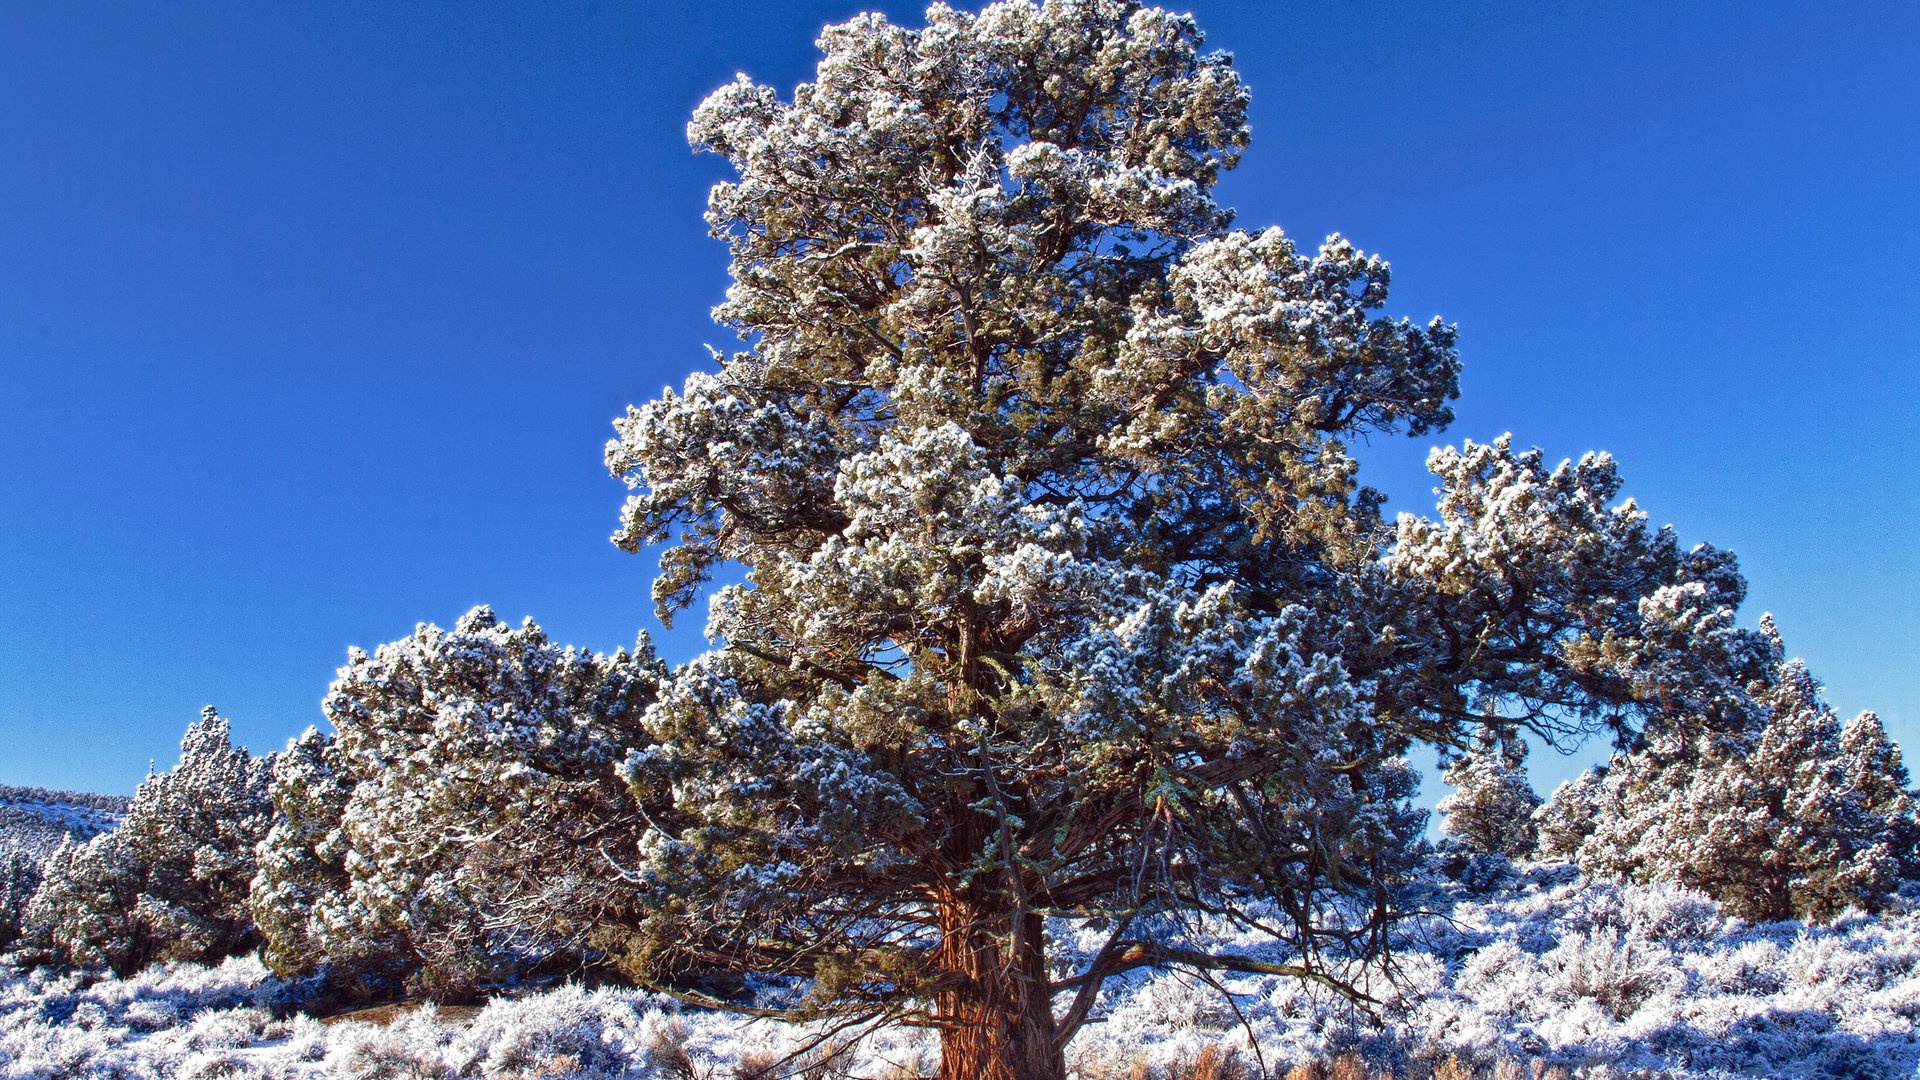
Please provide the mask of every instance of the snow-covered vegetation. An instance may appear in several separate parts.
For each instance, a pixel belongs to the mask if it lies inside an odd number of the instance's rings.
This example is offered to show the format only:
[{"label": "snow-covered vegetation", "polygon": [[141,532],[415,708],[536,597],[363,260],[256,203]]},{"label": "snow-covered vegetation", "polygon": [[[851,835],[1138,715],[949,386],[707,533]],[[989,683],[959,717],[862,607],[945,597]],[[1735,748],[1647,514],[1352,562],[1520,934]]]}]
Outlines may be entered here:
[{"label": "snow-covered vegetation", "polygon": [[310,729],[278,756],[273,771],[274,824],[262,845],[250,903],[272,967],[286,975],[325,968],[331,983],[356,982],[362,992],[384,992],[402,983],[446,998],[539,968],[580,968],[583,945],[599,927],[632,921],[617,910],[628,891],[602,852],[635,850],[641,831],[640,815],[614,768],[640,742],[639,721],[664,670],[642,634],[635,650],[603,655],[554,644],[531,620],[512,628],[479,606],[447,630],[424,624],[411,637],[350,655],[322,704],[336,734]]},{"label": "snow-covered vegetation", "polygon": [[75,964],[103,964],[124,975],[157,960],[216,960],[254,947],[259,936],[246,909],[256,850],[272,819],[266,792],[271,763],[231,744],[228,723],[209,705],[183,735],[180,761],[172,771],[149,776],[138,788],[119,827],[81,844],[66,839],[40,866],[42,878],[20,921],[25,940],[48,959]]},{"label": "snow-covered vegetation", "polygon": [[[1496,888],[1478,892],[1431,873],[1416,886],[1431,912],[1400,927],[1391,969],[1366,972],[1360,985],[1379,1002],[1369,1010],[1313,985],[1274,976],[1234,976],[1215,988],[1180,974],[1137,972],[1116,981],[1067,1055],[1072,1075],[1104,1080],[1193,1059],[1210,1044],[1232,1052],[1244,1076],[1280,1078],[1301,1064],[1356,1053],[1376,1075],[1424,1076],[1448,1057],[1488,1070],[1506,1061],[1511,1076],[1533,1076],[1535,1066],[1560,1066],[1570,1076],[1907,1077],[1920,1065],[1920,916],[1906,908],[1876,916],[1848,914],[1827,925],[1729,920],[1705,896],[1676,886],[1585,883],[1565,864],[1518,864]],[[212,967],[168,963],[123,980],[43,969],[0,979],[0,1074],[9,1077],[654,1077],[912,1076],[931,1072],[938,1047],[923,1031],[889,1028],[865,1038],[705,1011],[639,990],[564,986],[499,998],[476,1010],[421,1007],[366,1021],[347,1016],[323,1022],[286,1011],[304,987],[276,979],[253,957]],[[1068,955],[1098,949],[1098,940],[1071,936],[1061,944]],[[831,1055],[838,1070],[801,1071]],[[1212,946],[1259,948],[1238,936]]]},{"label": "snow-covered vegetation", "polygon": [[82,843],[114,829],[126,812],[130,800],[125,797],[0,785],[0,951],[13,946],[19,938],[27,908],[41,883],[45,862],[65,844]]},{"label": "snow-covered vegetation", "polygon": [[[1444,429],[1460,382],[1454,327],[1387,316],[1389,266],[1337,236],[1304,248],[1278,230],[1237,231],[1211,191],[1248,142],[1246,87],[1188,18],[1118,0],[1008,1],[973,14],[935,5],[918,31],[867,15],[823,32],[817,77],[788,96],[740,77],[697,108],[688,136],[732,167],[707,204],[735,281],[714,315],[747,344],[617,420],[605,463],[631,489],[614,542],[659,552],[656,609],[665,620],[706,598],[711,651],[669,667],[646,645],[606,655],[562,646],[485,608],[346,659],[323,703],[327,721],[269,759],[235,748],[212,710],[188,729],[177,768],[144,781],[114,832],[23,798],[62,838],[5,863],[0,922],[25,969],[0,989],[0,1062],[15,1075],[650,1076],[682,1080],[937,1074],[943,1080],[1268,1076],[1333,1058],[1400,1076],[1542,1069],[1684,1075],[1910,1075],[1920,1001],[1916,808],[1899,752],[1870,713],[1843,725],[1771,624],[1740,625],[1747,586],[1730,551],[1683,544],[1628,498],[1608,454],[1558,463],[1505,437],[1433,450],[1438,512],[1387,520],[1351,454],[1360,440]],[[1610,734],[1620,755],[1542,806],[1520,767],[1526,733],[1561,743]],[[1444,844],[1424,848],[1409,754],[1426,746],[1449,758]],[[315,1015],[402,996],[436,1002],[381,1022]]]},{"label": "snow-covered vegetation", "polygon": [[130,800],[124,796],[110,796],[26,787],[0,785],[0,858],[12,852],[20,852],[43,858],[69,837],[82,841],[113,829],[125,813]]}]

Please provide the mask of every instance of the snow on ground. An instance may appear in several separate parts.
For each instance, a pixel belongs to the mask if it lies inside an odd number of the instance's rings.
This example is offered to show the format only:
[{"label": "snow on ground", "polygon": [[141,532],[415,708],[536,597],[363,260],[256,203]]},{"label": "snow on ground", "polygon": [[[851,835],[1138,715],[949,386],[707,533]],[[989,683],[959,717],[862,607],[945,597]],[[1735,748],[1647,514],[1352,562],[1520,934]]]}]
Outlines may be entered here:
[{"label": "snow on ground", "polygon": [[[1910,908],[1878,917],[1851,914],[1828,926],[1728,921],[1705,898],[1678,888],[1581,883],[1565,867],[1529,867],[1484,893],[1436,880],[1419,900],[1434,913],[1402,927],[1392,982],[1370,973],[1363,986],[1378,1001],[1383,1027],[1329,993],[1288,979],[1224,979],[1232,999],[1181,975],[1140,973],[1112,984],[1102,1003],[1103,1021],[1084,1029],[1069,1050],[1082,1076],[1125,1076],[1135,1061],[1163,1062],[1223,1040],[1278,1077],[1293,1063],[1354,1048],[1383,1068],[1404,1065],[1416,1053],[1455,1049],[1483,1061],[1505,1057],[1559,1064],[1588,1077],[1660,1072],[1678,1077],[1909,1077],[1920,1063],[1920,915]],[[122,980],[38,971],[0,978],[0,1077],[39,1077],[724,1076],[740,1058],[770,1060],[796,1045],[796,1030],[691,1010],[644,992],[570,987],[488,1005],[476,1014],[441,1014],[427,1006],[387,1025],[274,1018],[270,1005],[288,992],[255,961],[241,958],[216,967],[170,966]],[[882,1076],[931,1070],[934,1048],[922,1032],[893,1031],[874,1036],[852,1054],[858,1076]],[[1068,951],[1098,944],[1092,933],[1060,943]],[[1249,941],[1216,934],[1217,944],[1249,950]]]},{"label": "snow on ground", "polygon": [[124,814],[129,801],[126,797],[97,795],[0,785],[0,856],[13,850],[41,860],[68,836],[83,840],[115,828]]}]

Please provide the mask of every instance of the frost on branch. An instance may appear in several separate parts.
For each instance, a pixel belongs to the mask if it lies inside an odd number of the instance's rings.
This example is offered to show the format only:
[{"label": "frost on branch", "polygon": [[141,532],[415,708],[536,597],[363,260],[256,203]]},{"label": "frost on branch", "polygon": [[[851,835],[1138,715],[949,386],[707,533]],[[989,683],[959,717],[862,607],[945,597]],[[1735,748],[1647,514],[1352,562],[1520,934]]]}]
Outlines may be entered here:
[{"label": "frost on branch", "polygon": [[230,743],[228,722],[208,706],[182,737],[180,761],[172,771],[151,776],[140,785],[119,828],[81,844],[67,842],[48,860],[40,886],[26,913],[30,937],[66,963],[103,964],[124,975],[159,960],[213,961],[251,949],[259,942],[247,910],[248,885],[255,872],[255,848],[268,829],[272,812],[267,793],[272,758],[257,758]]},{"label": "frost on branch", "polygon": [[624,752],[641,744],[637,726],[662,671],[643,636],[634,653],[595,654],[554,645],[532,621],[510,628],[483,606],[464,615],[450,631],[424,623],[408,638],[349,656],[323,703],[335,734],[309,730],[283,753],[272,776],[277,820],[263,847],[252,902],[273,966],[284,973],[326,968],[335,979],[411,977],[424,988],[444,995],[464,993],[479,982],[599,955],[598,928],[626,920],[627,889],[610,868],[633,847],[639,826],[614,771]]},{"label": "frost on branch", "polygon": [[1408,706],[1475,718],[1496,728],[1525,726],[1551,738],[1578,738],[1601,726],[1626,735],[1651,718],[1680,711],[1720,729],[1737,724],[1745,683],[1764,671],[1767,653],[1762,636],[1733,626],[1733,614],[1746,591],[1731,554],[1703,545],[1683,551],[1669,528],[1649,529],[1646,515],[1630,500],[1613,504],[1621,483],[1610,455],[1591,454],[1548,470],[1538,449],[1517,453],[1506,436],[1491,443],[1436,450],[1427,463],[1441,482],[1438,521],[1402,514],[1384,566],[1404,605],[1393,626],[1393,645],[1407,651],[1404,677],[1391,683]]}]

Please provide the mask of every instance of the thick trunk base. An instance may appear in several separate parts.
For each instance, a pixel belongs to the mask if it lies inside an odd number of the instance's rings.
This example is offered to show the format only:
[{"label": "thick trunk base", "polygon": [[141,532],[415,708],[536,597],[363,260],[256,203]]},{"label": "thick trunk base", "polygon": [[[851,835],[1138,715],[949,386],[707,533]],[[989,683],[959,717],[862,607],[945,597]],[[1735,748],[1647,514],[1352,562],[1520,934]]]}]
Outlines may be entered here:
[{"label": "thick trunk base", "polygon": [[949,985],[936,996],[936,1016],[942,1022],[940,1080],[1065,1080],[1064,1054],[1054,1046],[1055,1028],[1047,985],[1042,923],[1038,915],[1022,915],[1008,940],[1004,921],[997,927],[966,912],[953,912],[944,925],[939,961]]}]

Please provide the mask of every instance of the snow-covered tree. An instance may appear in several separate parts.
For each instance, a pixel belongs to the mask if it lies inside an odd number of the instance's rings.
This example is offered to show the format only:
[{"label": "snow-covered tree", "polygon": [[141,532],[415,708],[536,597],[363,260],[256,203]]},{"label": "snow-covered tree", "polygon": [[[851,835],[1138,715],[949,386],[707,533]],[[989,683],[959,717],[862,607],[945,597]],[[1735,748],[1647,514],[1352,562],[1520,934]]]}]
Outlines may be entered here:
[{"label": "snow-covered tree", "polygon": [[[1753,684],[1736,705],[1747,714],[1746,726],[1728,732],[1680,726],[1653,731],[1643,747],[1616,758],[1558,813],[1572,822],[1559,850],[1572,849],[1583,870],[1594,875],[1681,882],[1709,893],[1733,914],[1754,919],[1829,918],[1850,907],[1877,908],[1911,865],[1916,816],[1899,754],[1871,713],[1843,726],[1821,697],[1818,685],[1800,661],[1777,661],[1767,678]],[[1766,632],[1778,654],[1778,639],[1768,620]]]},{"label": "snow-covered tree", "polygon": [[1572,781],[1563,781],[1533,813],[1533,824],[1536,836],[1535,857],[1543,859],[1573,859],[1582,844],[1594,831],[1599,811],[1598,806],[1604,787],[1605,768],[1588,769]]},{"label": "snow-covered tree", "polygon": [[[694,603],[719,568],[744,567],[745,582],[713,591],[707,632],[720,647],[674,672],[624,769],[649,827],[628,868],[647,916],[631,941],[630,970],[658,985],[686,966],[800,976],[812,987],[799,1011],[903,1018],[939,1029],[946,1078],[1059,1080],[1065,1043],[1093,1015],[1106,978],[1143,965],[1330,976],[1324,954],[1376,941],[1395,877],[1418,833],[1401,754],[1417,741],[1460,747],[1489,724],[1567,737],[1702,698],[1750,643],[1731,624],[1744,585],[1724,552],[1682,550],[1629,503],[1604,455],[1553,468],[1503,441],[1436,454],[1443,517],[1383,522],[1380,495],[1358,485],[1349,443],[1367,435],[1432,432],[1450,422],[1459,369],[1451,326],[1385,318],[1388,266],[1336,236],[1305,252],[1277,230],[1238,232],[1210,192],[1247,143],[1246,92],[1226,55],[1205,52],[1192,20],[1120,0],[998,3],[975,15],[936,5],[919,31],[869,15],[823,31],[817,76],[786,99],[742,76],[697,108],[688,135],[738,174],[711,191],[708,224],[731,247],[733,283],[715,316],[748,344],[618,421],[606,462],[632,489],[615,542],[662,548],[654,595],[663,618]],[[1160,921],[1195,909],[1291,943],[1295,964],[1186,945]],[[1105,929],[1106,943],[1080,971],[1053,966],[1048,916]]]},{"label": "snow-covered tree", "polygon": [[20,939],[22,927],[28,905],[41,880],[40,860],[23,851],[9,850],[0,853],[0,952],[9,949]]},{"label": "snow-covered tree", "polygon": [[288,747],[274,770],[272,794],[279,816],[261,851],[253,903],[269,962],[284,973],[329,965],[334,974],[410,975],[421,988],[444,996],[545,963],[601,950],[598,936],[639,918],[621,907],[631,900],[602,850],[632,850],[639,818],[614,770],[628,750],[636,749],[639,713],[652,701],[661,670],[643,636],[636,651],[601,655],[553,644],[531,619],[516,629],[478,606],[446,630],[423,623],[411,637],[349,656],[323,703],[333,736],[311,729]]},{"label": "snow-covered tree", "polygon": [[274,822],[258,850],[258,869],[248,898],[254,921],[264,939],[264,958],[272,969],[286,975],[328,964],[343,975],[394,966],[403,952],[393,934],[358,933],[349,914],[348,841],[341,827],[355,782],[332,739],[311,726],[276,757],[269,791],[275,810]]},{"label": "snow-covered tree", "polygon": [[1446,767],[1442,779],[1454,788],[1436,807],[1443,817],[1443,831],[1470,852],[1517,858],[1531,853],[1535,846],[1535,824],[1532,816],[1542,803],[1527,780],[1520,755],[1500,745],[1497,740],[1481,740],[1474,749]]},{"label": "snow-covered tree", "polygon": [[68,842],[49,859],[26,919],[59,959],[78,964],[105,964],[123,975],[158,960],[212,961],[253,948],[258,940],[245,903],[255,864],[254,849],[269,828],[272,807],[266,794],[272,759],[255,757],[230,742],[228,722],[209,705],[182,737],[180,761],[171,772],[149,776],[139,787],[119,828],[82,844]]},{"label": "snow-covered tree", "polygon": [[1910,788],[1911,780],[1898,746],[1890,739],[1876,714],[1865,710],[1843,726],[1840,739],[1847,784],[1870,815],[1888,824],[1885,840],[1898,861],[1902,878],[1920,876],[1920,813]]}]

